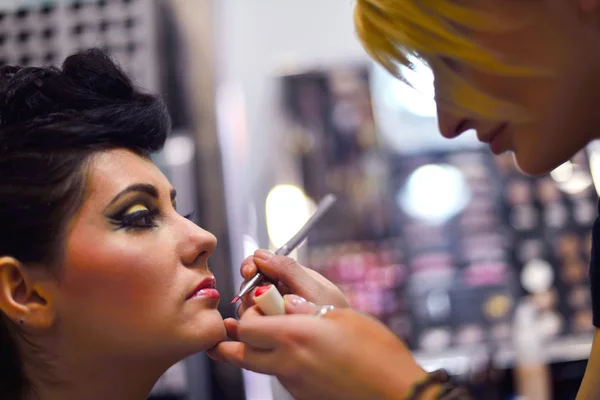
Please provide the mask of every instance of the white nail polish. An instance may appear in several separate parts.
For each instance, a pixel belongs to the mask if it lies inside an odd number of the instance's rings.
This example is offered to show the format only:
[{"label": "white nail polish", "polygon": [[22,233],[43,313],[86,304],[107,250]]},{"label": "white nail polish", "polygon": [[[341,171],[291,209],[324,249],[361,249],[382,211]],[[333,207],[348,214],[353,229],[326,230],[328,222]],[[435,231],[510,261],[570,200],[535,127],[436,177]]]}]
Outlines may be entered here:
[{"label": "white nail polish", "polygon": [[289,298],[289,301],[292,305],[297,306],[303,304],[307,302],[307,300],[299,296],[295,295],[291,295]]}]

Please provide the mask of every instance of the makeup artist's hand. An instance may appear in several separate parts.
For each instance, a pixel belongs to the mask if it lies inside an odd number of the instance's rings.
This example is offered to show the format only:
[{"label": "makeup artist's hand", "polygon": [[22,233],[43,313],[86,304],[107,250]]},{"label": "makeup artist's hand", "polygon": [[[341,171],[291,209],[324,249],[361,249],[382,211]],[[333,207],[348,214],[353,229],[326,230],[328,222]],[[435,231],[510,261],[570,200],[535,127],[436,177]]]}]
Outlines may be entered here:
[{"label": "makeup artist's hand", "polygon": [[[257,250],[254,255],[247,258],[241,265],[241,273],[246,281],[256,274],[257,267],[278,289],[282,295],[293,294],[300,296],[315,304],[324,305],[333,305],[339,308],[349,307],[344,295],[334,284],[315,271],[301,265],[292,258],[278,255],[266,250]],[[242,303],[238,310],[238,316],[242,316],[246,309],[254,305],[254,290],[242,299]]]},{"label": "makeup artist's hand", "polygon": [[314,316],[319,307],[289,294],[285,298],[286,312],[297,315],[262,316],[257,307],[249,308],[239,322],[229,318],[225,322],[229,335],[234,341],[222,342],[208,353],[213,359],[228,362],[242,368],[276,376],[285,388],[297,399],[383,400],[403,398],[414,383],[425,376],[425,371],[418,366],[406,346],[390,331],[376,320],[347,308],[334,310],[321,317]]}]

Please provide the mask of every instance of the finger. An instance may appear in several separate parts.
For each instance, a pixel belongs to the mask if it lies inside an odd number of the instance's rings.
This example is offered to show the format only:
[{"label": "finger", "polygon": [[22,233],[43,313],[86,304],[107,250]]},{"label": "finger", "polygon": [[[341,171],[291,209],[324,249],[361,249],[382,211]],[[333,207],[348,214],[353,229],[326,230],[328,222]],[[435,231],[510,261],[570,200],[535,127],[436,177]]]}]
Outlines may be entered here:
[{"label": "finger", "polygon": [[301,342],[312,336],[311,332],[315,332],[319,331],[321,320],[307,315],[282,315],[284,316],[254,317],[240,322],[238,329],[238,334],[239,340],[255,348],[266,350],[279,348],[287,346],[292,342]]},{"label": "finger", "polygon": [[275,355],[272,351],[263,351],[255,349],[243,343],[237,342],[222,342],[208,352],[212,359],[216,359],[223,362],[227,362],[238,367],[260,373],[265,374],[275,374],[277,367]]},{"label": "finger", "polygon": [[240,272],[242,276],[245,280],[247,280],[254,276],[256,274],[257,270],[256,264],[255,264],[253,256],[248,256],[242,263],[240,268]]},{"label": "finger", "polygon": [[264,317],[264,314],[263,314],[258,306],[253,306],[247,309],[246,309],[242,318],[242,320],[246,321],[253,318],[260,317]]},{"label": "finger", "polygon": [[248,308],[244,302],[242,302],[238,307],[236,311],[238,318],[240,318],[241,319],[243,315]]},{"label": "finger", "polygon": [[284,295],[288,294],[292,294],[291,289],[284,283],[280,281],[277,285],[277,288],[280,293],[280,294]]},{"label": "finger", "polygon": [[248,332],[246,328],[255,326],[254,321],[260,326],[264,323],[265,317],[258,306],[254,306],[245,311],[244,317],[240,320],[241,330],[239,324],[237,329],[238,340],[243,342],[255,348],[265,350],[271,350],[276,347],[277,341],[270,338],[267,335],[260,333],[260,328],[254,328],[254,331]]},{"label": "finger", "polygon": [[285,295],[284,298],[284,303],[286,314],[302,314],[315,315],[319,311],[320,307],[313,303],[309,302],[305,299],[299,296],[293,295]]},{"label": "finger", "polygon": [[232,340],[239,341],[238,328],[239,322],[232,318],[228,318],[224,320],[224,324],[227,332],[227,336]]},{"label": "finger", "polygon": [[280,281],[288,287],[292,293],[303,295],[303,292],[311,291],[315,285],[315,281],[298,262],[291,258],[274,254],[266,250],[257,250],[254,254],[254,260],[257,266],[263,274],[269,278],[273,282],[278,282]]},{"label": "finger", "polygon": [[224,360],[217,351],[213,348],[212,348],[208,350],[207,349],[206,353],[208,357],[215,361],[224,362]]},{"label": "finger", "polygon": [[[243,296],[242,297],[242,305],[243,303],[245,308],[249,308],[253,306],[255,304],[254,299],[254,291],[250,291],[249,293]],[[245,282],[241,284],[240,291],[243,286],[244,286],[246,282]]]}]

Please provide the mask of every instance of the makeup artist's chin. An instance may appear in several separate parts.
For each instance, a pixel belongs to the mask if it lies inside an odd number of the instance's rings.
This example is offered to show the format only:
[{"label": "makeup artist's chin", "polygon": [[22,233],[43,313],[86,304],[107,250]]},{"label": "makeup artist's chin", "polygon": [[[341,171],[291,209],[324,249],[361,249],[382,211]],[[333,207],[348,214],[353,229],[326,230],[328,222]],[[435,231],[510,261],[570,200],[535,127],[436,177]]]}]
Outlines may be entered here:
[{"label": "makeup artist's chin", "polygon": [[530,148],[523,146],[522,148],[518,148],[512,151],[515,163],[520,172],[525,175],[532,176],[540,176],[550,172],[565,162],[569,160],[572,155],[570,153],[566,154],[551,154],[550,152],[542,153],[537,148]]}]

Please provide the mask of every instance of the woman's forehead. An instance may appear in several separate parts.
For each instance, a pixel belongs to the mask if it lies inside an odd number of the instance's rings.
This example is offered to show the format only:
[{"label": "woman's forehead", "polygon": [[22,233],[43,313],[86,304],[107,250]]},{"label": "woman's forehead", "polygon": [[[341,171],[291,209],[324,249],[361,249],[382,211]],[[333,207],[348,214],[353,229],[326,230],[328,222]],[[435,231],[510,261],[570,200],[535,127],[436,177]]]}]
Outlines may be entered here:
[{"label": "woman's forehead", "polygon": [[88,199],[94,198],[100,201],[103,199],[111,199],[118,193],[129,186],[137,184],[150,184],[156,187],[159,191],[164,187],[170,189],[169,182],[151,160],[140,156],[126,149],[115,149],[102,152],[95,155],[89,167],[88,184]]}]

